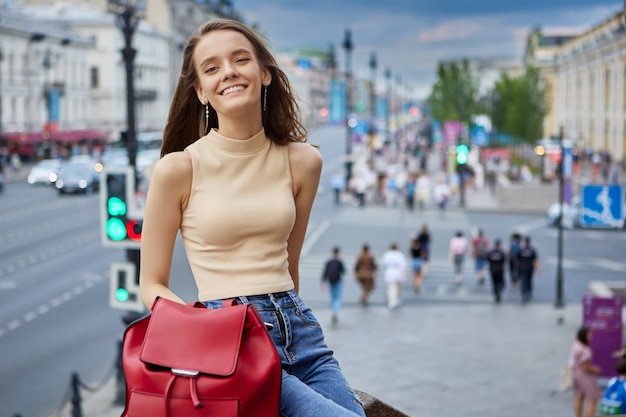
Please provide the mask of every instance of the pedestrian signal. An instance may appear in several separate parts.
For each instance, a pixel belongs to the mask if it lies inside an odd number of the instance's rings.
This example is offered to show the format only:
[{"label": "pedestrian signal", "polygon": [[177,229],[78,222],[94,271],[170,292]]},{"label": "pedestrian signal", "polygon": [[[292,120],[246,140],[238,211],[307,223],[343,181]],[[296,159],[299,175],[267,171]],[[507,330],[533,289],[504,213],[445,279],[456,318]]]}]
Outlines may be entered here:
[{"label": "pedestrian signal", "polygon": [[462,165],[466,165],[468,161],[468,159],[469,147],[465,144],[458,144],[456,148],[456,158],[457,164]]},{"label": "pedestrian signal", "polygon": [[109,301],[110,307],[112,308],[138,312],[140,313],[146,311],[140,296],[137,272],[135,264],[131,262],[112,262],[110,268],[110,278]]},{"label": "pedestrian signal", "polygon": [[118,247],[131,249],[140,247],[142,223],[142,219],[135,214],[134,205],[134,171],[132,167],[122,167],[116,168],[104,169],[101,175],[100,193],[101,205],[101,235],[103,247]]}]

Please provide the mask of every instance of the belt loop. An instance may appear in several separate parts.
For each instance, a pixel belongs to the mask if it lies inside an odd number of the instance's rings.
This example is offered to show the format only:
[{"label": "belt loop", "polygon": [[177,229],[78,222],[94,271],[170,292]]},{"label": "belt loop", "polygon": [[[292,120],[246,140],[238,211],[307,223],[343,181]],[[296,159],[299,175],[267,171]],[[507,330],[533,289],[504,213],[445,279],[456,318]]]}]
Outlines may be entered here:
[{"label": "belt loop", "polygon": [[242,296],[238,297],[241,303],[244,304],[250,304],[250,303],[247,297],[245,296]]}]

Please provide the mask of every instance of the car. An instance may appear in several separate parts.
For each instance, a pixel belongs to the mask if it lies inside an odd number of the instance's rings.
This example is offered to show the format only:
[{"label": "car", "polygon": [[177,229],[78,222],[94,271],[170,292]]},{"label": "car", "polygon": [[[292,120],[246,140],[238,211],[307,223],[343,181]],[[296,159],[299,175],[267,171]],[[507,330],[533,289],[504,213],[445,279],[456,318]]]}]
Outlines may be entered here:
[{"label": "car", "polygon": [[27,182],[32,185],[50,185],[54,184],[57,178],[57,174],[59,169],[61,165],[60,161],[56,159],[44,159],[39,162],[32,167],[29,173],[27,178]]},{"label": "car", "polygon": [[[582,204],[579,196],[572,197],[571,204],[563,203],[563,228],[572,229],[581,225],[580,221],[582,212]],[[551,226],[558,226],[558,220],[561,210],[560,203],[553,203],[548,209],[546,216],[547,224]]]},{"label": "car", "polygon": [[56,188],[60,194],[81,192],[87,194],[99,190],[99,180],[98,175],[94,170],[93,164],[89,163],[82,163],[68,162],[63,164],[59,170],[57,179],[55,183]]}]

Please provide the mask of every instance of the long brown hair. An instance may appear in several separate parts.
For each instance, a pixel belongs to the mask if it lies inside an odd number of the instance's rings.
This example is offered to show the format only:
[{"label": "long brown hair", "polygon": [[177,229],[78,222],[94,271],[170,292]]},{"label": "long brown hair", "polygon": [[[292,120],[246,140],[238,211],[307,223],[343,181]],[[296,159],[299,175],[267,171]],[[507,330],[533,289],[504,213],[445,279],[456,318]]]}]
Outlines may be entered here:
[{"label": "long brown hair", "polygon": [[171,152],[179,151],[203,136],[209,129],[218,127],[217,113],[210,107],[209,124],[208,129],[205,123],[205,106],[199,101],[194,88],[198,80],[192,57],[198,42],[207,33],[218,30],[231,30],[241,33],[251,42],[261,66],[269,71],[272,77],[271,85],[267,87],[267,106],[262,116],[266,136],[278,144],[285,145],[289,142],[306,142],[306,131],[301,122],[300,110],[286,74],[279,67],[266,44],[263,36],[240,22],[226,19],[216,19],[204,23],[189,39],[183,51],[183,62],[179,78],[171,104],[161,149],[161,157]]}]

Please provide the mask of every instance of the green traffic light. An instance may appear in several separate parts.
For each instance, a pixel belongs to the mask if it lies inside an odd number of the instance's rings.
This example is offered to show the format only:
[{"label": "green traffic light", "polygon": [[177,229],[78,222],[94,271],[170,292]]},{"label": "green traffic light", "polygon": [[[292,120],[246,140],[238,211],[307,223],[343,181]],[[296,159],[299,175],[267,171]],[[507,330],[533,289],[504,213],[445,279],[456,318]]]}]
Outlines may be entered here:
[{"label": "green traffic light", "polygon": [[458,164],[463,165],[467,164],[468,160],[468,155],[469,149],[467,145],[465,144],[458,144],[456,148],[456,160]]},{"label": "green traffic light", "polygon": [[121,216],[125,215],[127,210],[127,206],[125,202],[121,198],[117,197],[109,197],[107,202],[107,206],[108,214],[112,216]]},{"label": "green traffic light", "polygon": [[117,218],[112,218],[107,221],[106,226],[106,233],[109,238],[114,241],[120,241],[125,239],[127,235],[127,231],[124,223],[121,219]]},{"label": "green traffic light", "polygon": [[124,288],[118,288],[115,292],[115,296],[116,300],[120,302],[124,302],[128,301],[129,297],[128,291]]}]

